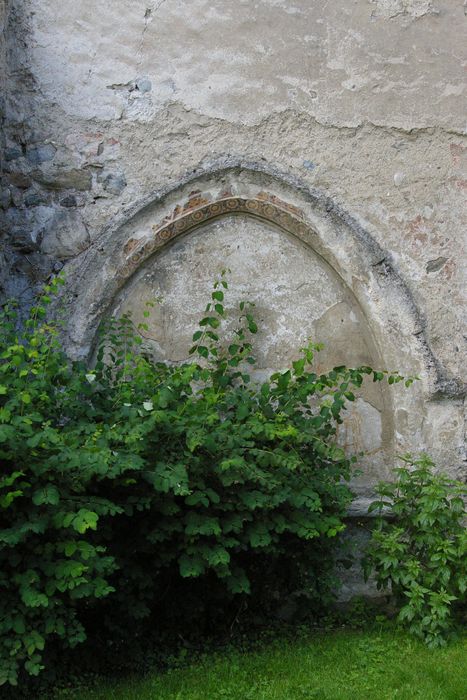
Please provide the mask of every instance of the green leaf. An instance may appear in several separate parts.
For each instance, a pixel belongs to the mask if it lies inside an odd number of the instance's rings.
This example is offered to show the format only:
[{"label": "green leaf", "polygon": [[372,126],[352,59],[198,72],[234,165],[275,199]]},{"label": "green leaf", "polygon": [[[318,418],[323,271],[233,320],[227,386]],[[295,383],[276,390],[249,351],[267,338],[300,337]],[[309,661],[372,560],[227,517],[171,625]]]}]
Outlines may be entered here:
[{"label": "green leaf", "polygon": [[298,375],[304,374],[303,373],[306,362],[307,361],[303,358],[301,359],[293,362],[292,365],[294,369],[295,374]]},{"label": "green leaf", "polygon": [[238,406],[236,413],[236,416],[238,420],[243,420],[248,416],[250,412],[250,408],[248,403],[244,402]]},{"label": "green leaf", "polygon": [[180,575],[185,578],[188,577],[195,577],[200,575],[204,573],[205,567],[201,557],[190,557],[186,555],[182,555],[179,559],[179,567]]},{"label": "green leaf", "polygon": [[21,598],[24,604],[28,607],[36,608],[37,607],[48,607],[49,603],[49,599],[45,594],[33,589],[29,587],[26,587],[21,590]]},{"label": "green leaf", "polygon": [[89,529],[96,530],[99,517],[96,513],[87,509],[81,508],[71,522],[74,529],[78,532],[82,534]]},{"label": "green leaf", "polygon": [[215,546],[207,550],[204,556],[209,565],[214,566],[225,565],[230,562],[230,554],[224,547],[220,546]]},{"label": "green leaf", "polygon": [[258,330],[258,327],[252,316],[248,315],[247,314],[248,323],[248,327],[249,331],[253,334],[256,334]]},{"label": "green leaf", "polygon": [[251,589],[250,588],[250,583],[245,573],[241,568],[235,567],[233,571],[232,575],[226,578],[226,583],[228,588],[231,592],[236,594],[243,593],[249,594]]},{"label": "green leaf", "polygon": [[67,542],[64,548],[64,552],[67,557],[71,556],[76,552],[78,548],[78,544],[75,542]]},{"label": "green leaf", "polygon": [[0,422],[5,423],[9,422],[11,419],[12,414],[10,410],[4,407],[0,407]]},{"label": "green leaf", "polygon": [[36,491],[35,491],[32,497],[32,500],[35,505],[44,505],[48,504],[53,505],[59,504],[60,496],[58,489],[52,485],[48,485]]}]

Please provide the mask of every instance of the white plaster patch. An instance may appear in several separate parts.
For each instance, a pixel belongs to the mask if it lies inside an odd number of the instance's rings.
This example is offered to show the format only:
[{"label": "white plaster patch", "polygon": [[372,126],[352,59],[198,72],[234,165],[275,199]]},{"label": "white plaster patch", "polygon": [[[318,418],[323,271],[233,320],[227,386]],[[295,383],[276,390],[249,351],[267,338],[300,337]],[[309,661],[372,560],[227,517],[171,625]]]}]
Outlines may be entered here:
[{"label": "white plaster patch", "polygon": [[434,14],[436,11],[433,6],[432,0],[369,0],[377,6],[373,16],[391,19],[400,15],[407,15],[412,18],[419,18],[429,14]]},{"label": "white plaster patch", "polygon": [[[244,2],[231,7],[229,3],[192,0],[188,6],[179,0],[149,6],[144,0],[115,0],[101,13],[87,0],[72,4],[51,0],[47,3],[31,0],[35,12],[31,14],[33,40],[29,42],[33,76],[44,98],[74,117],[106,120],[131,119],[145,123],[156,117],[174,97],[161,89],[153,102],[127,108],[128,93],[107,86],[127,84],[144,74],[154,87],[172,81],[177,86],[176,99],[187,109],[193,109],[208,116],[254,125],[269,115],[290,108],[291,94],[279,76],[285,74],[295,78],[297,93],[303,97],[293,105],[326,124],[353,125],[368,121],[410,128],[428,125],[441,118],[447,124],[463,128],[463,110],[457,90],[444,94],[436,88],[428,46],[434,56],[443,55],[443,73],[452,85],[463,78],[458,56],[462,51],[462,34],[451,31],[456,19],[446,12],[431,17],[436,8],[427,0],[375,0],[373,20],[369,14],[367,0],[357,0],[350,9],[347,0],[336,0],[326,4],[297,0],[292,4],[281,0],[257,3]],[[431,23],[429,30],[415,22],[406,33],[399,30],[410,20],[425,16]],[[310,85],[320,94],[320,101],[306,98]],[[453,50],[445,50],[448,31]],[[378,73],[374,75],[375,55],[379,55]]]},{"label": "white plaster patch", "polygon": [[443,96],[447,97],[452,95],[459,96],[464,92],[465,87],[465,83],[461,83],[457,84],[447,84],[443,92]]},{"label": "white plaster patch", "polygon": [[363,450],[368,455],[378,451],[382,446],[382,417],[380,412],[368,402],[359,397],[355,402],[348,404],[344,423],[339,428],[338,434],[340,444],[351,451]]}]

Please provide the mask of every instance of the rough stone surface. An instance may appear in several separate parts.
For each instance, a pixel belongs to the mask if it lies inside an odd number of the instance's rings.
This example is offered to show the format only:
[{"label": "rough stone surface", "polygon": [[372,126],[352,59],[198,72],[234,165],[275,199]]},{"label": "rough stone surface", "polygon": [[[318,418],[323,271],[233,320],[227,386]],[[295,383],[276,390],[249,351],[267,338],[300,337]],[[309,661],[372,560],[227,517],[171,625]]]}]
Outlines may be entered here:
[{"label": "rough stone surface", "polygon": [[44,233],[54,216],[54,208],[46,206],[38,206],[28,209],[22,209],[10,208],[6,214],[6,228],[10,235],[13,248],[25,252],[30,252],[38,249],[42,240]]},{"label": "rough stone surface", "polygon": [[77,211],[64,209],[55,211],[53,220],[41,238],[41,250],[42,252],[55,258],[64,259],[72,257],[80,253],[88,247],[90,242],[90,237],[87,228],[80,215]]},{"label": "rough stone surface", "polygon": [[40,192],[30,192],[24,196],[24,205],[27,207],[36,206],[40,205],[47,204],[47,194]]},{"label": "rough stone surface", "polygon": [[111,194],[120,195],[123,191],[127,184],[124,174],[105,173],[101,179],[104,189]]},{"label": "rough stone surface", "polygon": [[17,146],[12,146],[14,147],[6,148],[4,152],[4,157],[5,161],[10,161],[15,160],[21,157],[22,155],[22,149]]},{"label": "rough stone surface", "polygon": [[48,171],[34,170],[32,174],[36,182],[42,185],[47,189],[59,191],[66,189],[71,189],[81,191],[91,190],[92,178],[91,172],[77,169],[61,170],[57,169]]},{"label": "rough stone surface", "polygon": [[141,78],[136,81],[135,85],[136,89],[143,93],[151,91],[152,87],[152,85],[151,81],[146,78]]},{"label": "rough stone surface", "polygon": [[387,473],[397,451],[425,449],[455,476],[465,477],[463,393],[465,366],[465,252],[467,143],[465,137],[465,9],[463,0],[254,0],[155,0],[113,0],[102,13],[91,0],[0,0],[0,73],[3,164],[2,179],[3,253],[0,259],[0,281],[4,291],[31,289],[62,259],[66,261],[70,308],[69,351],[80,356],[90,353],[98,318],[118,308],[140,313],[145,297],[163,294],[166,303],[156,309],[152,348],[165,358],[182,359],[211,279],[225,264],[232,269],[233,298],[244,292],[252,296],[265,323],[260,351],[263,370],[289,362],[309,335],[327,344],[322,363],[363,361],[420,375],[421,379],[410,392],[398,388],[360,397],[339,437],[350,450],[366,449],[365,474],[357,484],[362,512],[376,480]]},{"label": "rough stone surface", "polygon": [[67,195],[60,200],[60,206],[70,208],[78,206],[78,201],[76,196],[72,195]]},{"label": "rough stone surface", "polygon": [[33,165],[38,165],[45,162],[53,160],[56,152],[56,148],[51,144],[45,144],[43,145],[33,146],[26,148],[26,157],[29,162]]}]

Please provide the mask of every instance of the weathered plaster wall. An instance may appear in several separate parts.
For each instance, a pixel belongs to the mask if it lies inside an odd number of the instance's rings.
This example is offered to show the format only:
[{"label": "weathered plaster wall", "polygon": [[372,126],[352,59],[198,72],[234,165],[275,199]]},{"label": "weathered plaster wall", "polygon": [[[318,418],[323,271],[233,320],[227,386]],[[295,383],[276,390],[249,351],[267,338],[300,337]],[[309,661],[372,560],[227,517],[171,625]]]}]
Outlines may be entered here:
[{"label": "weathered plaster wall", "polygon": [[[423,380],[410,398],[389,394],[393,448],[429,449],[443,465],[462,475],[462,377],[466,359],[463,332],[467,148],[465,138],[465,3],[461,0],[233,0],[114,0],[110,4],[85,0],[8,0],[0,3],[2,80],[4,84],[2,189],[4,262],[0,269],[4,290],[29,297],[38,281],[67,264],[71,307],[70,348],[84,352],[90,347],[94,325],[123,288],[129,299],[164,284],[166,297],[174,284],[185,290],[187,305],[197,296],[195,261],[205,270],[199,284],[203,287],[229,245],[241,240],[242,252],[232,256],[242,285],[259,276],[249,290],[270,290],[256,300],[263,308],[277,285],[277,259],[266,251],[267,223],[218,219],[153,257],[141,258],[142,269],[134,279],[120,272],[126,265],[121,250],[146,237],[151,229],[189,200],[191,190],[222,194],[223,183],[254,198],[262,189],[299,208],[318,237],[288,271],[286,287],[309,266],[312,281],[319,245],[345,298],[358,297],[358,310],[367,324],[360,337],[372,337],[383,364],[421,373]],[[321,305],[322,285],[314,283],[302,318],[286,323],[291,357],[301,341],[300,328],[318,332],[329,343],[333,337],[335,304],[322,305],[321,326],[310,316],[313,304]],[[280,241],[274,228],[274,240],[293,258],[301,244]],[[182,328],[187,320],[169,305],[167,311]],[[349,329],[349,352],[356,347]],[[199,240],[206,252],[195,252]],[[153,280],[143,285],[145,273]]]}]

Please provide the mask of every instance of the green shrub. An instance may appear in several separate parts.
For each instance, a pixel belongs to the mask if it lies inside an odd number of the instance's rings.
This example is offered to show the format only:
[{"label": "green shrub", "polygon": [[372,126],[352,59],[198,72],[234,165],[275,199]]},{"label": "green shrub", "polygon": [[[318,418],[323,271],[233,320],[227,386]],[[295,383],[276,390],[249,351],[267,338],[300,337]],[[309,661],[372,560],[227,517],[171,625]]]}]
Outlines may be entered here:
[{"label": "green shrub", "polygon": [[101,638],[122,636],[148,618],[153,626],[177,623],[199,625],[205,600],[214,601],[218,612],[250,595],[266,609],[289,593],[316,602],[329,597],[333,542],[344,527],[343,518],[352,495],[347,484],[354,462],[336,445],[335,432],[345,406],[368,374],[374,381],[400,382],[401,375],[341,367],[317,376],[311,369],[315,347],[311,343],[289,370],[277,372],[259,386],[250,379],[247,368],[254,363],[250,338],[257,330],[250,302],[241,302],[238,325],[228,343],[219,333],[226,316],[224,302],[227,283],[224,275],[216,283],[190,352],[198,360],[179,366],[154,362],[141,347],[141,338],[129,317],[108,320],[101,331],[94,368],[72,361],[61,351],[57,326],[48,319],[47,307],[62,280],[50,284],[20,330],[13,304],[6,304],[1,316],[0,353],[0,683],[17,684],[19,673],[38,674],[54,654],[84,641],[91,630]]},{"label": "green shrub", "polygon": [[45,321],[45,309],[58,285],[57,280],[44,294],[39,304],[33,308],[23,330],[18,333],[16,313],[12,304],[5,305],[0,320],[0,646],[1,653],[0,681],[15,684],[21,665],[30,675],[37,675],[43,667],[41,656],[48,638],[59,638],[64,646],[73,646],[85,639],[85,632],[77,613],[78,607],[87,601],[107,595],[112,589],[107,579],[116,564],[89,535],[96,530],[100,516],[116,512],[115,505],[106,499],[95,501],[86,487],[105,470],[112,470],[116,477],[120,472],[119,460],[111,452],[111,443],[105,446],[99,443],[102,426],[92,420],[91,387],[85,378],[86,368],[71,364],[60,350],[56,328]]},{"label": "green shrub", "polygon": [[[447,476],[433,471],[434,464],[425,454],[417,459],[407,456],[403,458],[405,465],[395,470],[397,481],[380,484],[377,490],[380,498],[371,505],[371,510],[380,510],[364,565],[367,577],[374,570],[378,587],[390,588],[400,606],[398,619],[406,625],[413,634],[423,639],[431,647],[443,645],[453,624],[453,605],[465,603],[467,584],[467,533],[465,527],[465,507],[463,498],[466,494],[465,485],[454,481]],[[383,514],[383,509],[389,509],[394,520],[388,520]]]}]

